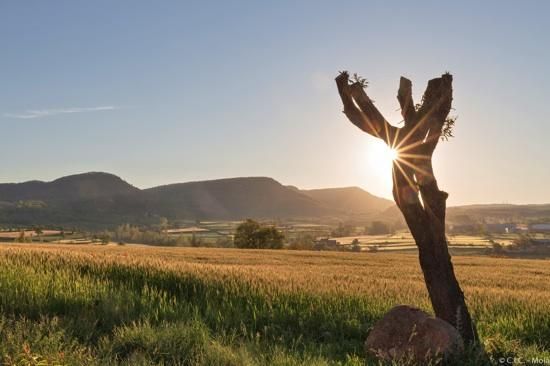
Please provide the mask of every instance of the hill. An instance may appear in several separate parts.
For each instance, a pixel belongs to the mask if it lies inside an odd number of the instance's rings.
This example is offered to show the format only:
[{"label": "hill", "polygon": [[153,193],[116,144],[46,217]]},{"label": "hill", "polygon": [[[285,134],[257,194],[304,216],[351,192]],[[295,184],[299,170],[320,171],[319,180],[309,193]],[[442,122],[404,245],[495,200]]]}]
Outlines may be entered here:
[{"label": "hill", "polygon": [[142,219],[144,206],[141,196],[141,190],[131,185],[120,178],[112,174],[97,172],[91,172],[63,177],[50,182],[34,181],[19,183],[0,184],[0,223],[4,226],[25,226],[44,225],[69,227],[98,228],[112,226],[125,221],[138,223],[146,221]]},{"label": "hill", "polygon": [[204,219],[241,219],[249,217],[258,218],[280,218],[317,217],[325,215],[336,214],[337,210],[295,190],[290,189],[271,178],[263,177],[246,177],[193,182],[174,184],[152,188],[142,191],[147,195],[149,200],[157,205],[159,212],[169,217],[180,217]]},{"label": "hill", "polygon": [[364,190],[358,187],[346,187],[342,188],[335,188],[304,190],[300,190],[300,192],[325,205],[348,215],[361,215],[381,212],[393,206],[393,201],[375,196]]},{"label": "hill", "polygon": [[126,194],[136,193],[140,190],[112,174],[97,172],[91,172],[63,177],[50,182],[32,181],[21,183],[14,183],[0,184],[0,201],[5,201],[12,202],[29,200],[42,201],[52,204],[55,203],[105,198]]},{"label": "hill", "polygon": [[33,181],[18,183],[0,184],[0,224],[4,226],[37,225],[75,226],[89,228],[113,227],[122,223],[144,224],[158,222],[159,217],[183,220],[238,220],[246,218],[277,219],[347,220],[351,215],[367,213],[376,214],[392,203],[358,188],[303,190],[290,186],[285,186],[270,177],[243,177],[172,184],[141,190],[112,174],[93,172],[63,177],[51,182]]},{"label": "hill", "polygon": [[[42,225],[89,228],[96,229],[116,226],[122,223],[144,224],[157,223],[160,217],[166,217],[172,220],[240,220],[245,218],[268,219],[305,219],[320,222],[332,222],[345,221],[363,225],[373,220],[392,222],[402,221],[402,216],[392,201],[375,196],[357,187],[352,187],[302,190],[294,186],[285,186],[270,177],[243,177],[172,184],[141,190],[115,175],[101,172],[91,172],[63,177],[50,182],[36,181],[0,184],[0,223],[3,227]],[[449,207],[447,216],[449,223],[460,224],[476,221],[493,222],[519,222],[526,219],[531,221],[550,218],[550,205],[472,205]]]}]

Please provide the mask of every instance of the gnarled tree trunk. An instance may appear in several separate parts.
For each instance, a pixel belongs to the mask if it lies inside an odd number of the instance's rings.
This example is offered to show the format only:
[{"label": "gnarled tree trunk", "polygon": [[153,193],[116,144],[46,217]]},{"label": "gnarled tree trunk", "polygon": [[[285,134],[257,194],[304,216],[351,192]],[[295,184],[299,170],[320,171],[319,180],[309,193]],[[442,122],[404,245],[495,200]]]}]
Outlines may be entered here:
[{"label": "gnarled tree trunk", "polygon": [[396,203],[403,215],[419,250],[420,263],[431,302],[436,316],[450,323],[459,331],[466,343],[477,343],[477,333],[466,305],[463,293],[455,276],[449,252],[445,232],[445,218],[447,193],[440,190],[437,184],[432,167],[432,155],[441,137],[446,135],[447,118],[452,102],[452,76],[447,73],[438,78],[430,80],[422,99],[422,104],[415,106],[412,96],[412,83],[402,76],[397,96],[404,121],[404,127],[398,128],[388,123],[372,102],[365,92],[366,83],[357,76],[355,82],[350,82],[348,72],[342,72],[336,79],[338,90],[344,106],[344,113],[352,123],[365,132],[381,139],[391,148],[396,150],[397,156],[393,163],[393,195]]}]

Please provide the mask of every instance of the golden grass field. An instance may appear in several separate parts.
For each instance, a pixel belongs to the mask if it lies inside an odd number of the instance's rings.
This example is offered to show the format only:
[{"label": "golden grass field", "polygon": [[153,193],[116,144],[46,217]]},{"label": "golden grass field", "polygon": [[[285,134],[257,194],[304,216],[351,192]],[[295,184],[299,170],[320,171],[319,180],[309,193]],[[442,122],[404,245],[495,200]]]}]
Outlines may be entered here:
[{"label": "golden grass field", "polygon": [[[92,245],[12,244],[0,246],[0,305],[4,323],[13,326],[23,321],[26,331],[47,333],[43,338],[62,331],[65,341],[46,345],[33,345],[0,327],[0,336],[12,338],[14,344],[0,346],[6,364],[28,354],[46,360],[58,362],[57,356],[69,342],[75,354],[64,353],[64,357],[77,363],[106,364],[362,364],[370,361],[364,357],[362,343],[375,321],[394,305],[408,304],[431,310],[416,254],[361,253],[193,248],[163,248],[142,246]],[[453,262],[487,351],[494,361],[500,356],[550,357],[550,261],[464,256],[455,256]],[[192,319],[199,324],[206,343],[192,349],[193,359],[179,353],[164,340],[148,334],[164,334],[165,329],[178,326]],[[53,330],[43,324],[50,324],[53,318],[58,320]],[[212,344],[219,345],[215,353],[209,348]],[[84,319],[80,324],[78,318],[84,313]]]}]

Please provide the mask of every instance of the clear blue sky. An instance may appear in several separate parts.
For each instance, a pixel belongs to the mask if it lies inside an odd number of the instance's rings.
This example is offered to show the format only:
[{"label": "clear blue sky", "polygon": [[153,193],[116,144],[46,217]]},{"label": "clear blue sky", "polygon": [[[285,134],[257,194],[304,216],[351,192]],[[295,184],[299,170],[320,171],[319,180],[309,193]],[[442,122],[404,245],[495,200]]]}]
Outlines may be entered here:
[{"label": "clear blue sky", "polygon": [[387,119],[396,124],[400,119],[396,94],[400,74],[411,78],[418,100],[428,80],[448,70],[455,76],[454,114],[458,115],[455,138],[438,146],[434,165],[441,187],[450,193],[449,204],[478,203],[550,203],[550,123],[548,117],[550,74],[550,2],[541,1],[399,2],[247,1],[0,1],[0,123],[2,130],[0,181],[51,180],[63,175],[88,171],[109,171],[142,188],[165,183],[238,176],[270,176],[284,183],[306,188],[358,185],[381,196],[390,197],[389,170],[377,164],[378,143],[346,121],[333,80],[339,70],[357,71],[371,82],[368,91]]}]

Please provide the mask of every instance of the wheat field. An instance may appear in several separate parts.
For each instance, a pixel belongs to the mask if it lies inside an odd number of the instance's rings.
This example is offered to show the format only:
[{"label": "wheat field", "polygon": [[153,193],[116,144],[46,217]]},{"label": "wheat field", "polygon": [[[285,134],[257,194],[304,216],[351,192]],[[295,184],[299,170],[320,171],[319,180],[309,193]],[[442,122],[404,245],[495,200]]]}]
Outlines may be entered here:
[{"label": "wheat field", "polygon": [[[398,304],[410,304],[430,311],[430,306],[416,254],[249,250],[193,248],[153,248],[144,246],[20,244],[0,246],[0,356],[3,364],[12,365],[266,365],[359,365],[376,363],[364,355],[363,344],[370,328],[391,307]],[[453,261],[489,358],[496,363],[499,357],[550,358],[550,267],[548,261],[456,256]],[[468,354],[460,363],[475,365],[481,361]]]}]

